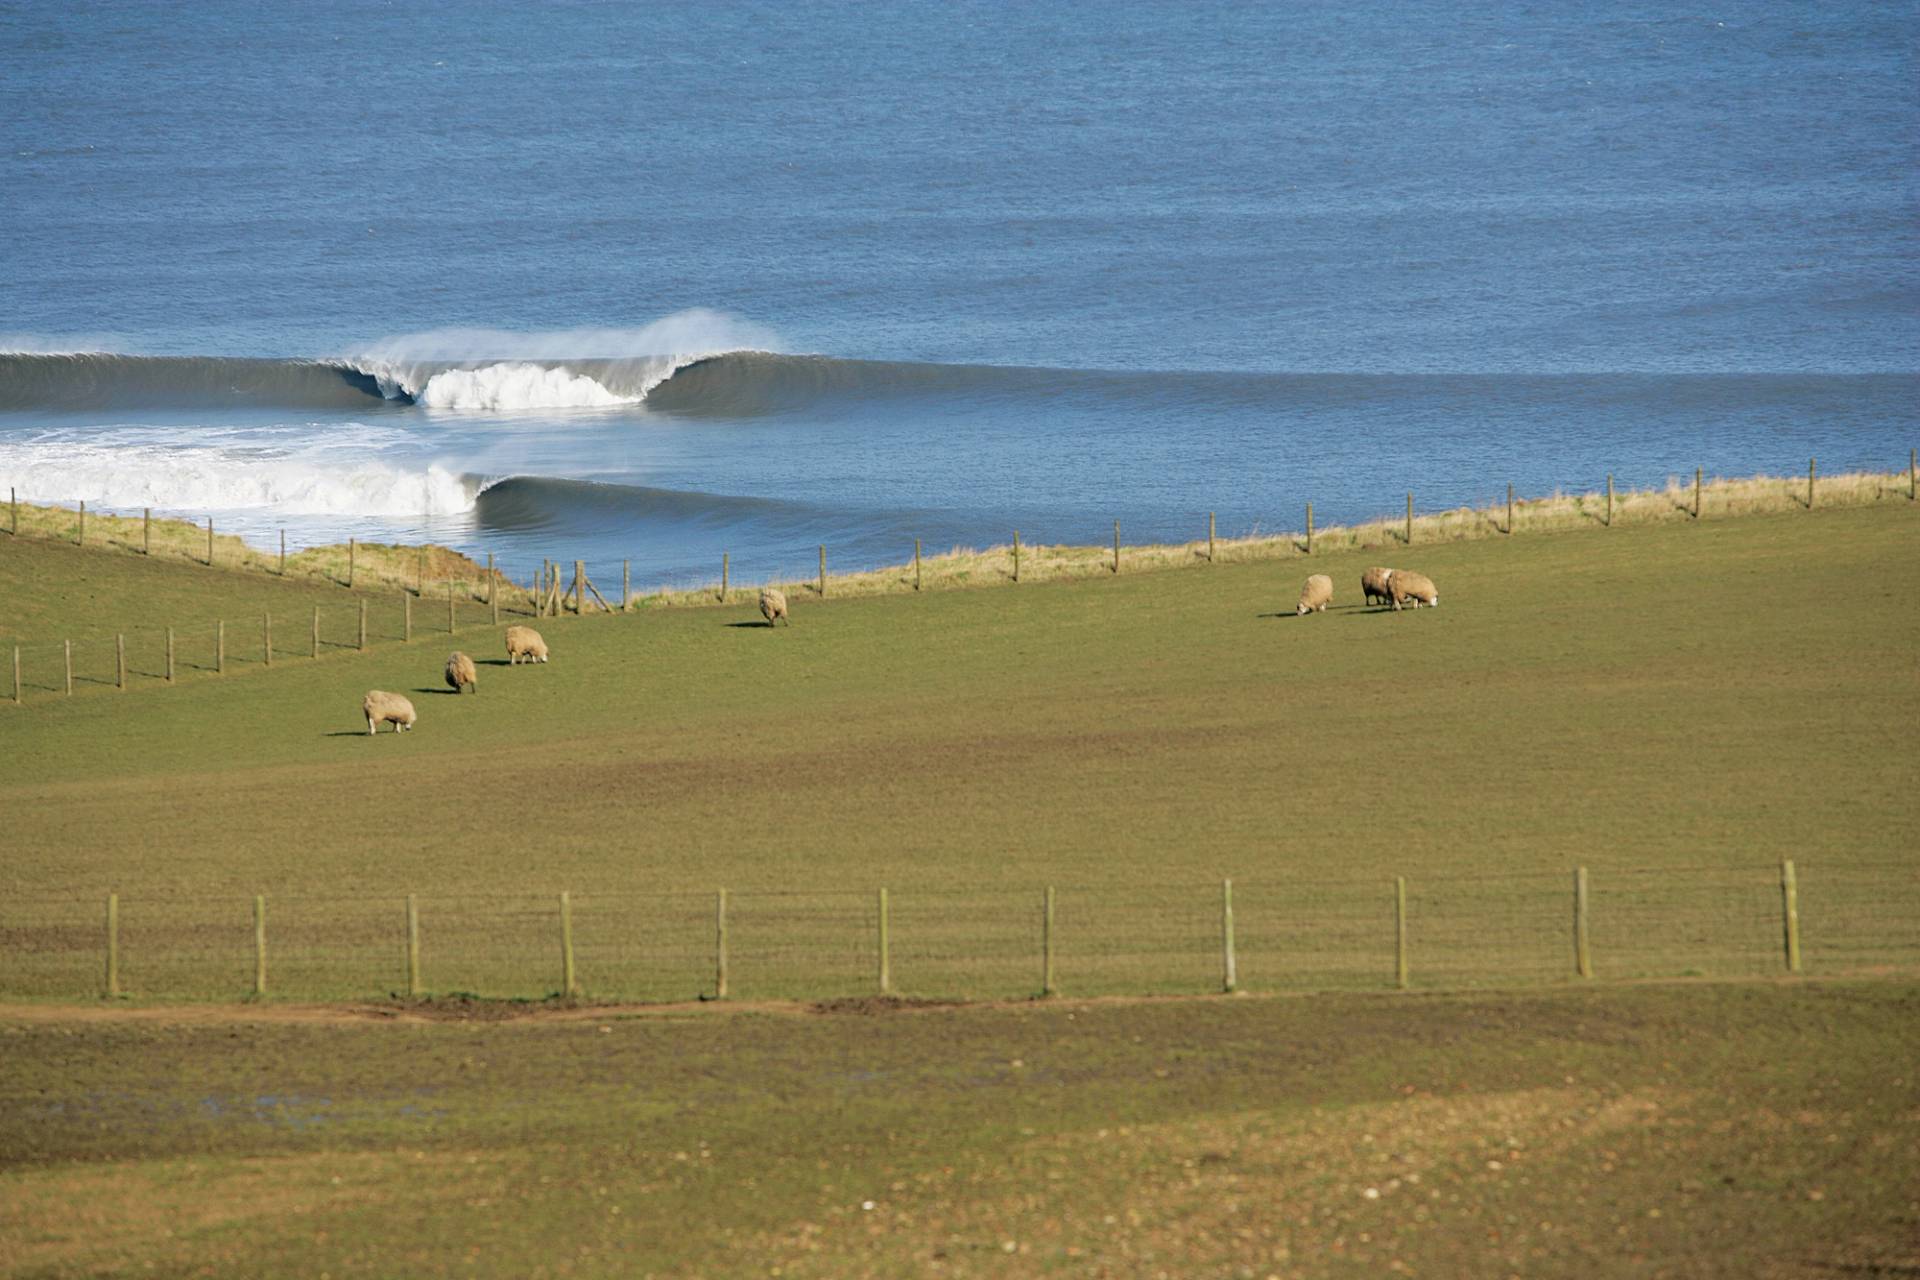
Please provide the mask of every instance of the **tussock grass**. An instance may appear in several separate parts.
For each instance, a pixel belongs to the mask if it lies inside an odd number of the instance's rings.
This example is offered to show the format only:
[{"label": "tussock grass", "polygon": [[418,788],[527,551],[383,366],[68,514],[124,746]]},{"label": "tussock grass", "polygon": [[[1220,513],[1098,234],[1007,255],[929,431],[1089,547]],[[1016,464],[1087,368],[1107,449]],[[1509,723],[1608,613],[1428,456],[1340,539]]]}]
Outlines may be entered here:
[{"label": "tussock grass", "polygon": [[[449,584],[472,599],[484,598],[488,580],[486,568],[458,551],[434,544],[406,545],[360,542],[353,548],[337,544],[288,552],[283,575],[278,549],[256,549],[237,536],[215,530],[210,557],[206,526],[175,518],[156,517],[151,522],[150,554],[143,518],[86,512],[84,547],[149,557],[156,562],[188,563],[227,570],[268,575],[313,584],[348,585],[350,558],[352,562],[352,586],[357,590],[405,589],[428,595],[444,594]],[[81,525],[78,509],[22,502],[18,504],[18,531],[20,538],[80,543]],[[0,507],[0,537],[11,528],[11,509]],[[527,592],[496,572],[503,589],[527,598]]]},{"label": "tussock grass", "polygon": [[[1405,516],[1315,529],[1311,554],[1321,557],[1347,551],[1378,551],[1383,556],[1444,543],[1605,527],[1608,523],[1607,494],[1597,491],[1515,499],[1510,530],[1505,503],[1414,515],[1410,549]],[[1692,480],[1674,475],[1659,489],[1616,490],[1611,526],[1632,527],[1807,510],[1807,478],[1764,476],[1709,479],[1702,484],[1697,518]],[[918,577],[911,562],[851,573],[828,573],[829,596],[859,597],[1008,585],[1015,581],[1014,549],[1009,543],[985,548],[957,547],[922,557]],[[489,587],[486,567],[445,546],[359,543],[353,557],[355,588],[393,588],[440,594],[449,586],[473,599],[484,598]],[[1119,549],[1122,573],[1308,557],[1304,530],[1216,539],[1211,562],[1206,539],[1176,544],[1125,544]],[[1020,583],[1078,580],[1113,573],[1112,545],[1021,544],[1018,567]],[[1914,500],[1910,474],[1863,472],[1817,478],[1815,506],[1836,509]],[[635,596],[635,606],[681,608],[753,602],[762,586],[776,586],[801,599],[818,598],[818,578],[731,582],[723,599],[717,582]],[[152,557],[207,564],[206,527],[163,517],[152,522]],[[288,554],[285,576],[346,585],[350,549],[328,544]],[[18,505],[20,537],[71,541],[79,536],[77,510],[22,502]],[[141,555],[144,537],[140,518],[87,513],[87,545]],[[223,568],[278,575],[278,550],[260,550],[216,530],[212,562]],[[531,607],[532,592],[496,570],[504,607]]]},{"label": "tussock grass", "polygon": [[[1510,532],[1505,503],[1414,515],[1410,548],[1404,516],[1315,529],[1311,545],[1314,559],[1355,551],[1375,551],[1387,562],[1435,545],[1519,534],[1532,535],[1607,527],[1607,496],[1598,491],[1515,500]],[[1713,478],[1702,482],[1699,521],[1807,510],[1807,479],[1758,476],[1744,479]],[[922,557],[919,578],[923,592],[1013,584],[1015,567],[1010,543],[981,549],[961,547]],[[1113,546],[1023,544],[1019,552],[1018,577],[1021,584],[1094,578],[1113,574]],[[1693,481],[1675,475],[1659,489],[1616,490],[1611,525],[1621,528],[1694,522]],[[1911,499],[1906,473],[1851,473],[1818,478],[1814,504],[1821,509],[1853,508]],[[1304,530],[1215,539],[1212,564],[1308,559]],[[802,599],[818,597],[816,577],[732,586],[722,602],[717,585],[662,591],[641,602],[678,608],[752,600],[762,585],[776,586]],[[1121,545],[1121,573],[1148,572],[1209,566],[1206,539],[1174,544]],[[828,575],[828,596],[857,597],[911,593],[916,589],[915,566],[910,562],[863,572]]]}]

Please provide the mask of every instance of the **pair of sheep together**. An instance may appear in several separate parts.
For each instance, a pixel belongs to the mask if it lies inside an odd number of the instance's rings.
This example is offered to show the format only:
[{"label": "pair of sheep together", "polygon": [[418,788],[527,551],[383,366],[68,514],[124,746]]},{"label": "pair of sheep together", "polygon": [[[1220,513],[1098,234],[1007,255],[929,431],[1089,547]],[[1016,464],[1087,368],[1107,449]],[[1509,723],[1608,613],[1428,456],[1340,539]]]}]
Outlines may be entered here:
[{"label": "pair of sheep together", "polygon": [[[1371,567],[1364,571],[1361,582],[1364,599],[1369,605],[1377,600],[1388,601],[1397,611],[1410,599],[1416,609],[1424,604],[1434,607],[1438,605],[1437,590],[1429,578],[1416,572]],[[1333,599],[1333,581],[1328,575],[1314,574],[1307,579],[1296,609],[1296,616],[1326,609]]]},{"label": "pair of sheep together", "polygon": [[[380,724],[393,722],[396,732],[409,731],[415,723],[416,713],[411,701],[402,695],[378,690],[367,692],[362,705],[370,735],[375,734]],[[511,666],[523,661],[544,663],[549,659],[546,644],[538,632],[528,627],[516,625],[507,629],[504,639]],[[447,684],[458,693],[469,689],[477,694],[477,669],[472,659],[462,652],[456,651],[447,658],[444,675]]]}]

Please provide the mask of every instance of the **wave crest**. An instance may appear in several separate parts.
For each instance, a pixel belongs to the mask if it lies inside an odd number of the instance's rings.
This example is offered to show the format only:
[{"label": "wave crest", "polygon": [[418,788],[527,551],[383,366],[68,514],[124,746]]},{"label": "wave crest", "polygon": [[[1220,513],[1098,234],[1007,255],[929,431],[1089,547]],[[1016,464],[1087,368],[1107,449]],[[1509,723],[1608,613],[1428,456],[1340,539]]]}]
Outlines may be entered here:
[{"label": "wave crest", "polygon": [[612,407],[636,403],[635,399],[613,393],[589,376],[574,373],[566,367],[546,367],[529,363],[494,364],[477,369],[452,369],[433,374],[412,398],[418,404],[431,408],[506,411],[542,408],[589,408]]}]

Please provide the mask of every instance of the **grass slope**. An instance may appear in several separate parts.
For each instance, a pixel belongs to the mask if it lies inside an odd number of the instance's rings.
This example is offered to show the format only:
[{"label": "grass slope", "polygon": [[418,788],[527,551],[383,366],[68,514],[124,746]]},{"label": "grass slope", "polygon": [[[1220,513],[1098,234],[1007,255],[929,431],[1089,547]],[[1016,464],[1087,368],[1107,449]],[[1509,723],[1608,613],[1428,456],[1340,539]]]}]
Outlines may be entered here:
[{"label": "grass slope", "polygon": [[[1283,948],[1322,881],[1371,886],[1312,912],[1337,948],[1342,928],[1381,942],[1380,889],[1396,873],[1455,897],[1418,904],[1449,946],[1524,949],[1529,967],[1562,972],[1565,873],[1580,862],[1613,892],[1614,949],[1670,932],[1635,894],[1660,898],[1734,867],[1758,871],[1730,900],[1700,901],[1701,925],[1737,930],[1755,956],[1778,954],[1777,908],[1764,868],[1786,856],[1807,867],[1810,934],[1836,964],[1912,955],[1907,835],[1914,821],[1920,574],[1911,508],[1875,508],[1440,545],[1388,558],[1436,577],[1445,607],[1398,614],[1359,608],[1354,583],[1376,551],[1314,558],[1341,586],[1333,612],[1293,618],[1298,569],[1256,564],[972,592],[795,604],[795,626],[769,631],[747,607],[543,622],[556,656],[546,667],[507,669],[492,630],[464,631],[458,642],[483,659],[478,696],[442,695],[445,634],[185,683],[0,706],[8,895],[80,902],[22,922],[66,928],[71,948],[93,947],[98,896],[366,896],[366,928],[380,938],[399,895],[522,895],[521,907],[461,906],[462,930],[514,934],[526,954],[550,955],[550,895],[848,890],[831,928],[807,922],[812,906],[761,900],[762,972],[866,930],[871,888],[889,884],[927,947],[921,989],[1026,990],[1038,885],[1103,886],[1103,904],[1061,921],[1086,955],[1101,948],[1182,951],[1180,990],[1205,985],[1220,876],[1240,884],[1244,946]],[[627,904],[620,930],[656,931],[687,973],[658,994],[690,995],[706,981],[707,904]],[[357,704],[369,686],[409,691],[422,711],[414,734],[367,739]],[[967,950],[995,929],[1002,970],[989,984],[939,979],[942,919]],[[149,575],[195,572],[102,554],[91,569],[114,598],[190,589]],[[538,995],[550,989],[546,963],[503,989],[496,973],[442,968],[432,983]],[[870,959],[856,951],[810,991],[846,990]],[[233,577],[200,577],[220,609]],[[1116,972],[1109,990],[1155,989]],[[75,555],[25,543],[8,555]],[[1818,896],[1850,875],[1847,901]]]},{"label": "grass slope", "polygon": [[570,1019],[497,1025],[370,1021],[294,1011],[136,1019],[0,1009],[0,1275],[635,1276],[1450,1276],[1522,1275],[1756,1277],[1903,1273],[1920,1264],[1912,1228],[1920,1179],[1920,992],[1908,983],[1618,987],[1525,995],[1344,997],[940,1008],[881,1016],[751,1013]]}]

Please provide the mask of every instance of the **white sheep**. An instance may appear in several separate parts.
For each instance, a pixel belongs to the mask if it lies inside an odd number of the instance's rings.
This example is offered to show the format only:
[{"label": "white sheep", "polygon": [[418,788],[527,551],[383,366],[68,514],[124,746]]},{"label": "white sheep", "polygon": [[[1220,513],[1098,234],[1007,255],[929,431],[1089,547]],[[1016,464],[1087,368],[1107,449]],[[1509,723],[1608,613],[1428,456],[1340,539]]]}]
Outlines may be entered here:
[{"label": "white sheep", "polygon": [[1391,603],[1392,593],[1389,585],[1394,571],[1383,567],[1368,567],[1363,573],[1361,584],[1365,603],[1371,605],[1376,602]]},{"label": "white sheep", "polygon": [[515,625],[507,628],[505,635],[505,644],[511,665],[517,665],[524,659],[529,662],[547,663],[548,653],[546,643],[539,633],[530,627]]},{"label": "white sheep", "polygon": [[469,688],[477,694],[477,671],[473,660],[463,652],[455,651],[447,659],[445,670],[445,682],[457,693],[462,692],[463,688]]},{"label": "white sheep", "polygon": [[363,700],[362,708],[367,720],[369,736],[375,734],[379,724],[389,722],[395,723],[397,733],[411,730],[416,720],[415,710],[409,699],[401,695],[383,691],[375,690],[368,692]]},{"label": "white sheep", "polygon": [[781,590],[769,587],[762,590],[759,599],[760,610],[768,625],[774,625],[777,620],[785,620],[791,625],[786,597]]},{"label": "white sheep", "polygon": [[1333,583],[1331,578],[1323,573],[1310,576],[1304,584],[1296,610],[1297,616],[1316,611],[1324,611],[1333,598]]},{"label": "white sheep", "polygon": [[1413,607],[1418,608],[1422,603],[1434,607],[1438,606],[1437,591],[1433,582],[1425,576],[1416,572],[1395,570],[1391,575],[1389,584],[1395,610],[1400,609],[1409,600],[1413,601]]}]

